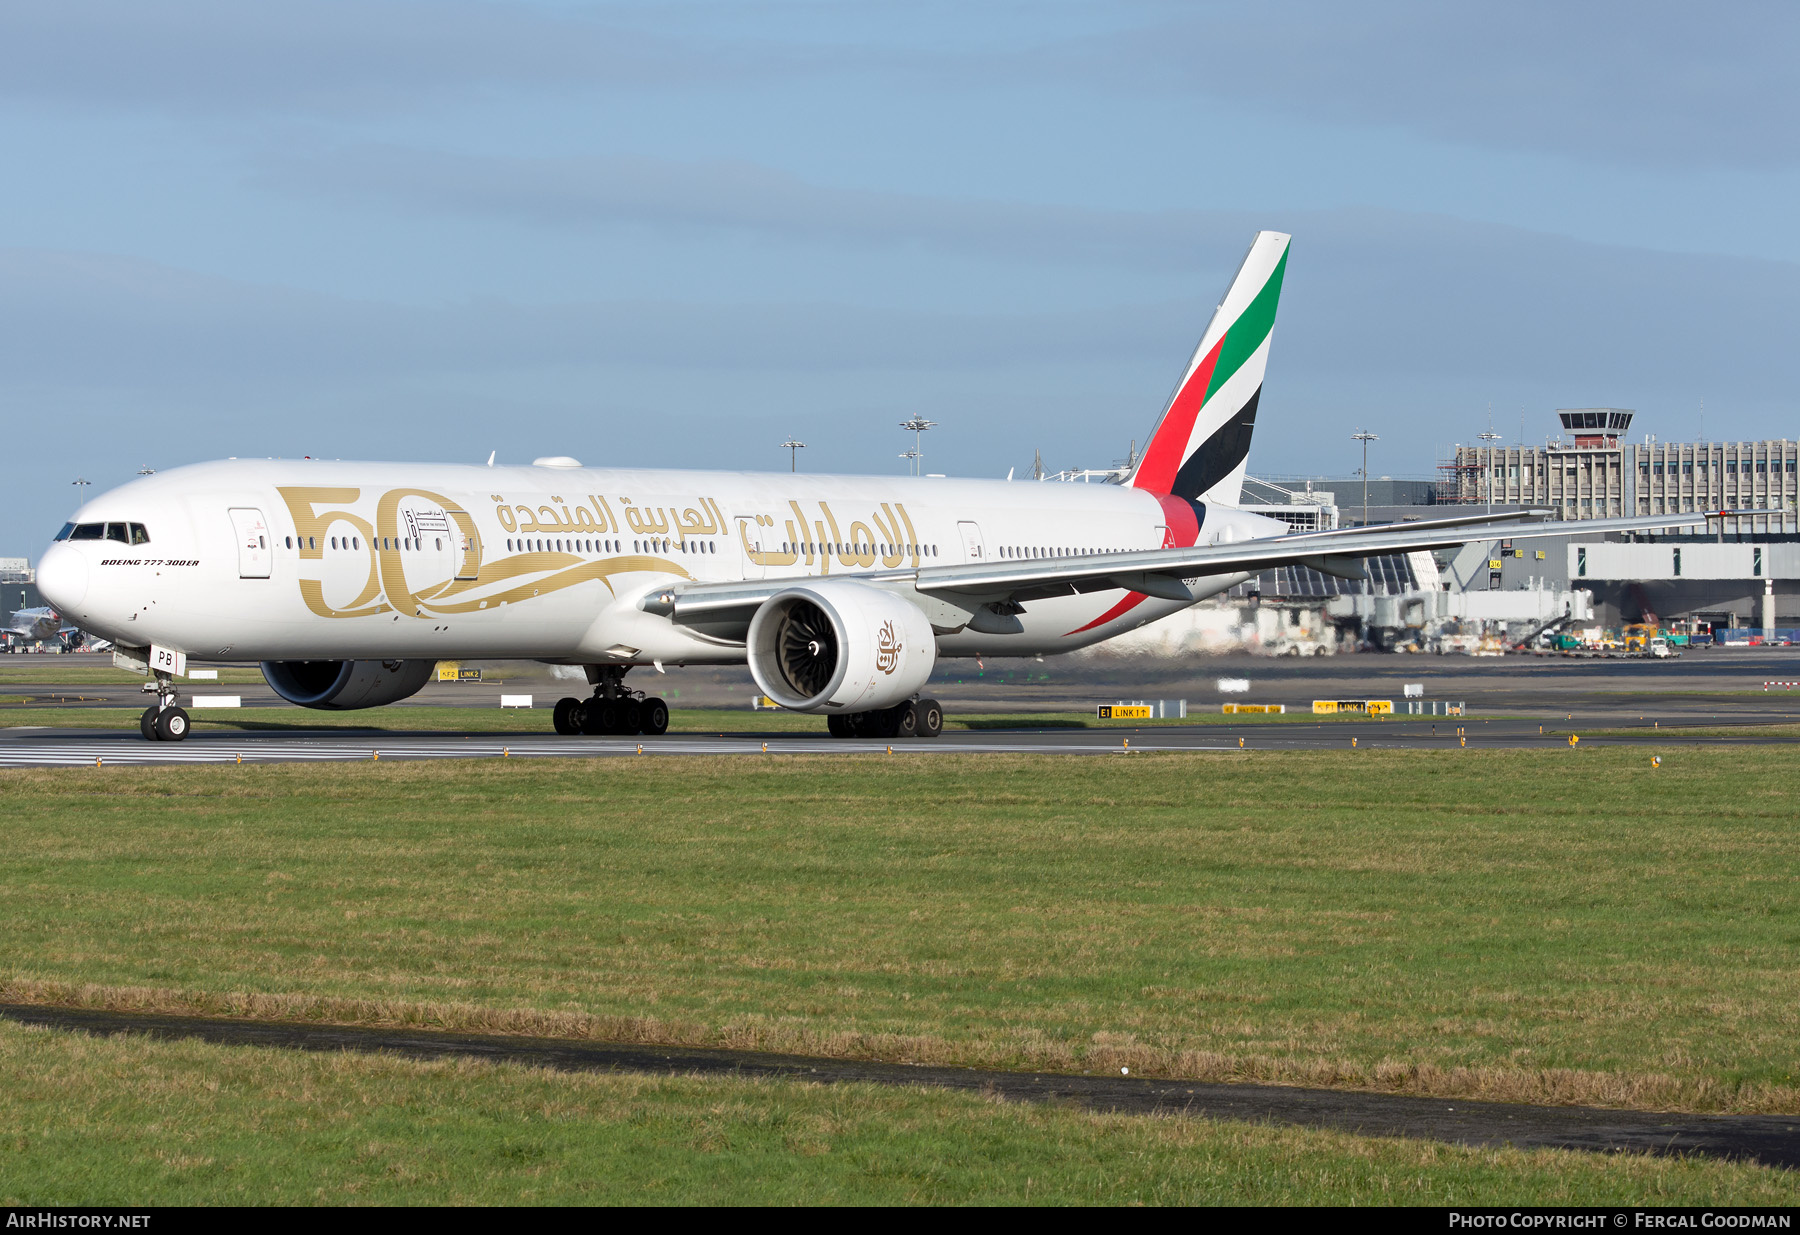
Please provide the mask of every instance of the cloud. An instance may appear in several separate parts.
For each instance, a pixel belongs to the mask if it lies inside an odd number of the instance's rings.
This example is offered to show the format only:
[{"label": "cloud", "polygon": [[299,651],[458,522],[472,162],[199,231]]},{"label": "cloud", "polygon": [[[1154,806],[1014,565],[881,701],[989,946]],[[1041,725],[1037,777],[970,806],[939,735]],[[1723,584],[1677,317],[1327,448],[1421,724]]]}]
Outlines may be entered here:
[{"label": "cloud", "polygon": [[[884,308],[878,304],[688,303],[643,300],[529,304],[490,300],[421,308],[227,281],[119,257],[0,250],[0,371],[41,381],[152,383],[231,378],[269,383],[351,383],[421,373],[499,373],[573,366],[804,372],[891,368],[969,372],[1125,362],[1172,372],[1204,325],[1212,299],[1159,299],[1066,312],[973,312]],[[1254,221],[1295,233],[1272,370],[1318,381],[1473,388],[1524,381],[1568,387],[1710,392],[1709,399],[1785,400],[1800,383],[1800,360],[1788,341],[1800,313],[1800,267],[1779,261],[1687,255],[1605,246],[1488,224],[1375,210],[1275,212]],[[404,182],[443,208],[551,219],[575,228],[663,218],[664,195],[693,200],[682,226],[730,228],[867,245],[923,245],[960,253],[1053,262],[1069,259],[1188,264],[1194,286],[1221,292],[1253,228],[1248,215],[1199,212],[1148,216],[840,193],[734,166],[658,168],[613,188],[589,167],[537,176],[516,159],[477,174],[457,159]]]},{"label": "cloud", "polygon": [[1773,396],[1800,376],[1784,339],[1800,316],[1800,266],[1778,261],[1669,253],[1591,243],[1503,226],[1382,210],[1133,212],[949,199],[815,186],[785,173],[742,163],[679,163],[645,158],[569,159],[488,158],[388,148],[365,148],[329,154],[267,172],[269,182],[311,192],[382,198],[410,210],[590,231],[625,224],[670,230],[723,229],[788,241],[902,250],[913,247],[960,256],[1040,264],[1100,263],[1150,271],[1191,270],[1193,286],[1222,291],[1237,257],[1259,226],[1291,231],[1297,237],[1281,329],[1304,347],[1296,364],[1341,373],[1427,374],[1584,380],[1596,374],[1683,384],[1712,382]]},{"label": "cloud", "polygon": [[[981,93],[1025,87],[1218,101],[1227,117],[1257,110],[1322,124],[1385,128],[1463,145],[1659,167],[1791,168],[1800,163],[1800,96],[1789,67],[1800,57],[1800,14],[1775,0],[1712,7],[1669,1],[1569,4],[1538,0],[1486,7],[1400,0],[1068,6],[1046,16],[1040,6],[748,4],[707,9],[603,4],[582,9],[489,0],[314,0],[298,5],[244,5],[222,0],[70,0],[55,4],[13,4],[0,13],[0,96],[234,112],[239,109],[359,110],[504,89],[633,88],[814,81],[835,96],[862,97],[872,79],[913,91]],[[1192,146],[1171,154],[1201,159],[1217,111],[1192,109]]]},{"label": "cloud", "polygon": [[[10,4],[0,16],[0,95],[55,98],[67,101],[225,110],[240,108],[356,109],[502,86],[677,84],[703,71],[709,79],[734,74],[730,56],[702,36],[667,37],[549,8],[468,0],[309,0],[302,4],[240,4],[225,0],[166,0],[152,5],[125,0],[72,0],[60,4]],[[770,52],[763,67],[778,72],[781,58]]]},{"label": "cloud", "polygon": [[[1800,160],[1800,97],[1790,68],[1800,54],[1800,17],[1791,5],[1770,1],[1725,6],[1627,0],[1572,5],[1543,0],[1497,5],[1448,5],[1426,0],[1383,0],[1351,5],[1322,0],[1281,0],[1251,6],[1221,3],[1181,7],[1179,15],[1012,58],[1017,73],[1047,78],[1071,74],[1111,90],[1171,90],[1327,123],[1384,126],[1454,143],[1654,166],[1794,167]],[[1204,120],[1195,127],[1195,150],[1204,151]]]},{"label": "cloud", "polygon": [[768,371],[835,371],[918,365],[949,369],[1019,365],[1078,356],[1095,359],[1142,352],[1143,320],[1163,309],[988,316],[843,305],[693,304],[629,301],[534,305],[486,300],[436,308],[351,299],[232,281],[119,256],[0,249],[0,370],[13,382],[129,387],[219,384],[338,386],[427,375],[470,375],[595,366]]},{"label": "cloud", "polygon": [[955,253],[1061,263],[1070,261],[1168,269],[1191,265],[1241,243],[1252,227],[1247,212],[1124,212],[949,198],[820,186],[783,171],[744,161],[685,162],[641,156],[534,158],[476,155],[383,145],[266,159],[252,178],[259,186],[298,195],[384,201],[408,210],[559,227],[590,228],[620,224],[647,225],[664,230],[723,229],[814,243],[842,243],[891,249],[919,246]]}]

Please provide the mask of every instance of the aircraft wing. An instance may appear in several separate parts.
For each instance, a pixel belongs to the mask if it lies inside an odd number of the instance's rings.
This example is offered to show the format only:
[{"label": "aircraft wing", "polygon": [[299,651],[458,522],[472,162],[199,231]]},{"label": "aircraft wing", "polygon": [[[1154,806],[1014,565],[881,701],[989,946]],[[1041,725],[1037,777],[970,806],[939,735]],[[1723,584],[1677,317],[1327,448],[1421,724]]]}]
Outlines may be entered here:
[{"label": "aircraft wing", "polygon": [[[1295,534],[1232,543],[1128,552],[869,571],[838,576],[946,602],[965,609],[1122,588],[1169,600],[1195,601],[1203,593],[1184,582],[1223,575],[1254,574],[1282,565],[1304,565],[1341,578],[1367,578],[1363,558],[1456,547],[1472,541],[1682,528],[1749,512],[1723,511],[1574,521],[1530,521],[1515,514],[1472,516]],[[748,620],[759,604],[791,586],[819,581],[811,576],[741,582],[675,584],[645,597],[639,607],[685,624],[703,625],[720,636]]]}]

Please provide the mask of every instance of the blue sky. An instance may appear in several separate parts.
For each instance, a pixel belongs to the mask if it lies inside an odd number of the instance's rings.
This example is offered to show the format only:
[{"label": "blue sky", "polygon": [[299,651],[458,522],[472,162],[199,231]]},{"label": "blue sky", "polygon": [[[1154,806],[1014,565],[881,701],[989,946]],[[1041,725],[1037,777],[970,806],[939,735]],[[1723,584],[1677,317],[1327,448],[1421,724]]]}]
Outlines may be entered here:
[{"label": "blue sky", "polygon": [[811,470],[901,471],[902,417],[927,414],[930,470],[1001,476],[1040,449],[1050,466],[1104,466],[1143,438],[1254,229],[1295,234],[1251,470],[1348,474],[1358,426],[1380,433],[1372,471],[1424,474],[1442,450],[1485,429],[1541,439],[1557,406],[1630,405],[1641,430],[1678,438],[1716,437],[1793,436],[1800,306],[1800,97],[1792,83],[1800,20],[1784,5],[1035,4],[321,2],[298,5],[74,0],[0,6],[0,379],[13,448],[0,507],[0,553],[35,553],[75,500],[76,474],[103,485],[203,457],[268,455],[522,461],[562,453],[596,464],[781,467],[793,432]]}]

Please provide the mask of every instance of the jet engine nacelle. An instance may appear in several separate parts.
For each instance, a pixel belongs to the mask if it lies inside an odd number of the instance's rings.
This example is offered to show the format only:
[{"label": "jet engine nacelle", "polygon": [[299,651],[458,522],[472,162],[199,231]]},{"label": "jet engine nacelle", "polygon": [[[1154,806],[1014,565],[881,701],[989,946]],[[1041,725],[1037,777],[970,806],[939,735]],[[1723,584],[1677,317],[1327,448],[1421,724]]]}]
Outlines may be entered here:
[{"label": "jet engine nacelle", "polygon": [[353,710],[390,704],[416,694],[435,674],[436,660],[354,660],[350,661],[263,661],[260,668],[268,684],[286,701],[304,707],[329,710]]},{"label": "jet engine nacelle", "polygon": [[853,580],[823,580],[786,589],[762,604],[751,621],[747,642],[749,667],[759,687],[775,703],[794,710],[816,712],[862,712],[887,707],[912,697],[926,682],[935,663],[936,645],[929,621],[919,608],[895,594]]}]

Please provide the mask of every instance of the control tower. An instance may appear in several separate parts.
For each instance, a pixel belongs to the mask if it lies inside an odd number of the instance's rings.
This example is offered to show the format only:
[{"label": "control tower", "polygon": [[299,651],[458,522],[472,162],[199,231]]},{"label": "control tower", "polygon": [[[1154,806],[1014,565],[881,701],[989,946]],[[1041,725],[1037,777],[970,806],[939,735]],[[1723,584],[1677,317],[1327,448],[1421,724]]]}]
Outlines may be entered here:
[{"label": "control tower", "polygon": [[1618,447],[1620,438],[1629,429],[1634,414],[1632,410],[1613,408],[1588,408],[1584,409],[1559,409],[1557,414],[1565,431],[1573,435],[1576,449],[1608,449]]}]

